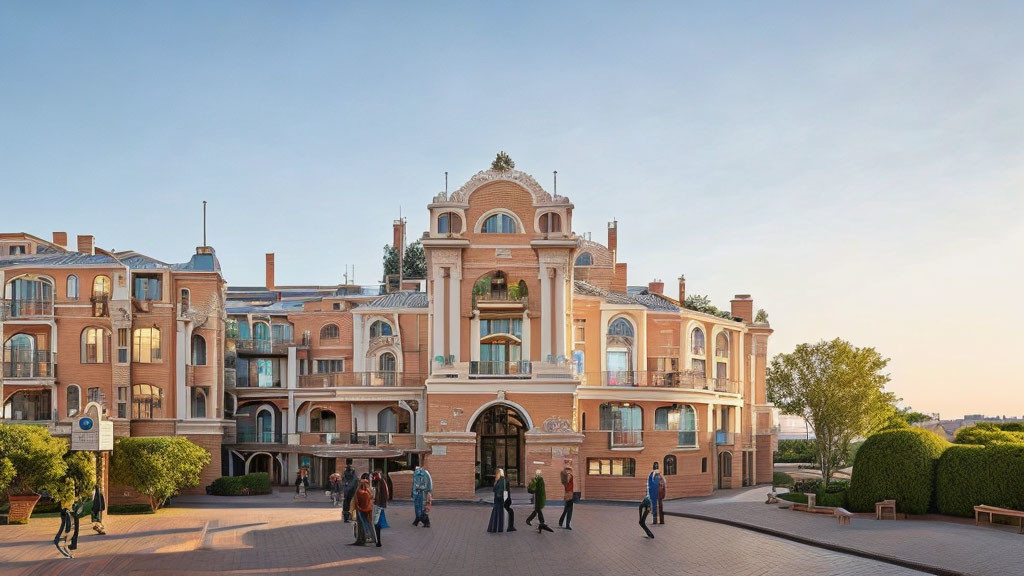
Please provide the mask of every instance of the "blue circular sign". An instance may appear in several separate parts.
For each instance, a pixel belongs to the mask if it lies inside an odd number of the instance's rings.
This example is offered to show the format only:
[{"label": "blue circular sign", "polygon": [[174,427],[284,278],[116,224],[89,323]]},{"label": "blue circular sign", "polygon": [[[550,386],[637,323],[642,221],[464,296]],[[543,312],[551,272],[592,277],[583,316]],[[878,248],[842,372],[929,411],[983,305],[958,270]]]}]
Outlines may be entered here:
[{"label": "blue circular sign", "polygon": [[86,431],[90,430],[93,426],[93,419],[86,417],[82,417],[84,418],[79,419],[79,425],[82,430]]}]

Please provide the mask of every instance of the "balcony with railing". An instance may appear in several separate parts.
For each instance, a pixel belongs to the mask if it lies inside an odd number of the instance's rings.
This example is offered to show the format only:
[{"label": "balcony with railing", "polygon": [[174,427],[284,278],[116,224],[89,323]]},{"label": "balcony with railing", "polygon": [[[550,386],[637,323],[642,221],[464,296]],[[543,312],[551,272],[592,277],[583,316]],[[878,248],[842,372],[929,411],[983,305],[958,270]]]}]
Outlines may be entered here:
[{"label": "balcony with railing", "polygon": [[56,366],[56,354],[48,350],[39,349],[29,350],[18,348],[4,347],[2,361],[3,367],[2,371],[4,380],[51,380],[55,378]]},{"label": "balcony with railing", "polygon": [[251,429],[238,429],[236,433],[236,443],[241,444],[251,443],[260,444],[279,444],[283,443],[283,438],[282,433],[268,432]]},{"label": "balcony with railing", "polygon": [[378,372],[333,372],[299,375],[297,385],[301,388],[337,388],[360,387],[423,387],[428,374],[400,372]]},{"label": "balcony with railing", "polygon": [[292,341],[257,339],[243,339],[235,338],[233,340],[236,352],[242,354],[267,355],[286,355],[288,347],[295,345]]},{"label": "balcony with railing", "polygon": [[707,379],[705,373],[700,371],[605,371],[588,373],[584,375],[585,386],[633,387],[668,388],[695,390],[702,390],[735,394],[739,392],[739,381],[727,379]]},{"label": "balcony with railing", "polygon": [[643,447],[643,434],[642,430],[614,430],[609,432],[609,445],[611,449],[630,449]]},{"label": "balcony with railing", "polygon": [[469,377],[477,379],[527,379],[531,377],[532,373],[532,365],[530,361],[524,360],[517,361],[471,361],[469,364]]},{"label": "balcony with railing", "polygon": [[724,430],[716,430],[713,438],[716,445],[735,445],[735,433]]},{"label": "balcony with railing", "polygon": [[54,314],[54,301],[49,299],[15,298],[16,299],[6,299],[0,300],[0,317],[3,321],[22,320],[43,320],[52,319]]}]

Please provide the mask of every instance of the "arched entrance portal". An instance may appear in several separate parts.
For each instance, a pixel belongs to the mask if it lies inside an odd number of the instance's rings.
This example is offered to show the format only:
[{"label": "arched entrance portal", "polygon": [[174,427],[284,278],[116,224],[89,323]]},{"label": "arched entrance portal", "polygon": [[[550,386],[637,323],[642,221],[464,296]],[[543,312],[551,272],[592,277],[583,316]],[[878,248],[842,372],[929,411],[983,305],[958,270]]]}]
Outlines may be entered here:
[{"label": "arched entrance portal", "polygon": [[516,409],[504,404],[495,404],[481,413],[471,428],[477,435],[476,472],[476,488],[493,485],[497,468],[505,469],[506,477],[512,486],[521,485],[523,476],[524,436],[527,427],[525,418]]}]

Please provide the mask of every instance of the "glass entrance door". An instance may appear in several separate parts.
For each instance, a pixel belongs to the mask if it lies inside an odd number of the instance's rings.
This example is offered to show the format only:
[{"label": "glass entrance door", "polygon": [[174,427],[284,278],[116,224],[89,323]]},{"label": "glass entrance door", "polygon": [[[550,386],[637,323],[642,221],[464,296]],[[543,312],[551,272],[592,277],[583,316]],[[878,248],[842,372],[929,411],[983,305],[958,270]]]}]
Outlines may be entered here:
[{"label": "glass entrance door", "polygon": [[506,406],[496,405],[482,413],[474,426],[478,440],[477,487],[494,485],[497,468],[504,469],[510,485],[521,485],[521,456],[524,426],[522,417],[513,409]]}]

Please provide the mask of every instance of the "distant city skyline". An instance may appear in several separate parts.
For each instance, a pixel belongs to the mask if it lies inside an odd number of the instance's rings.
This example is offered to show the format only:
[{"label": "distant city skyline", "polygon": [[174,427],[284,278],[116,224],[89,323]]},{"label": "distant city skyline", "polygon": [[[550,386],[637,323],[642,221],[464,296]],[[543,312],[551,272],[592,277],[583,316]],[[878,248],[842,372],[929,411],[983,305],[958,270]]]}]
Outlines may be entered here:
[{"label": "distant city skyline", "polygon": [[5,112],[0,157],[4,203],[0,228],[48,238],[53,230],[95,235],[99,247],[136,250],[163,260],[184,261],[202,241],[202,200],[209,201],[209,236],[231,285],[262,285],[265,252],[275,252],[279,284],[339,283],[346,265],[355,265],[358,284],[380,278],[382,252],[399,212],[408,218],[410,242],[428,227],[426,205],[443,188],[445,170],[453,191],[503,150],[548,190],[558,169],[559,193],[573,200],[575,230],[604,243],[607,221],[618,219],[620,256],[635,286],[660,277],[673,297],[676,277],[686,274],[688,293],[706,294],[721,308],[737,293],[750,293],[772,322],[771,355],[791,351],[796,344],[840,337],[890,356],[891,390],[916,410],[946,415],[1024,413],[1019,294],[1024,293],[1024,75],[1024,38],[1019,32],[1024,4],[868,3],[846,11],[823,5],[591,5],[585,12],[572,5],[529,3],[493,7],[471,4],[380,6],[329,3],[121,5],[57,2],[8,4],[0,9],[0,105]]}]

